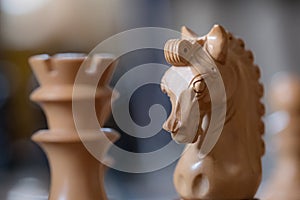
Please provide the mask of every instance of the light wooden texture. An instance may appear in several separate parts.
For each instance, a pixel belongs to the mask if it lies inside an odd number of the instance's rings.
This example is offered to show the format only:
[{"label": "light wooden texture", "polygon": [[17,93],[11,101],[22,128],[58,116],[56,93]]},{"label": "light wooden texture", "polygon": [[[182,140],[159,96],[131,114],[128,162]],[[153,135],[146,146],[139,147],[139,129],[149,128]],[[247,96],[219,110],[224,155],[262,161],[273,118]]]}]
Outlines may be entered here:
[{"label": "light wooden texture", "polygon": [[[171,133],[174,140],[181,143],[188,143],[185,151],[177,164],[174,175],[174,183],[177,191],[182,199],[211,199],[253,199],[260,183],[262,174],[261,163],[261,158],[264,153],[264,144],[262,137],[264,130],[264,124],[261,118],[264,113],[264,107],[260,100],[263,94],[263,86],[259,83],[260,73],[259,67],[255,65],[252,52],[245,49],[244,41],[225,31],[222,26],[215,25],[207,35],[200,37],[189,29],[185,27],[182,28],[182,38],[168,41],[165,47],[165,58],[172,66],[165,74],[162,79],[161,88],[170,98],[172,105],[172,111],[163,128]],[[224,127],[218,141],[210,153],[205,158],[199,159],[199,150],[206,135],[207,127],[210,122],[211,112],[211,100],[204,76],[211,76],[201,62],[197,63],[200,67],[197,72],[186,58],[199,56],[198,61],[202,60],[197,51],[192,51],[196,45],[200,46],[217,67],[222,77],[225,86],[227,107]]]},{"label": "light wooden texture", "polygon": [[270,102],[274,110],[284,112],[287,117],[287,120],[283,129],[273,137],[276,147],[276,162],[274,170],[268,183],[264,195],[264,199],[269,200],[280,200],[284,199],[291,200],[296,200],[300,199],[300,77],[293,74],[283,74],[276,76],[271,86]]},{"label": "light wooden texture", "polygon": [[[43,130],[39,131],[33,135],[32,139],[40,145],[46,153],[49,160],[51,172],[51,182],[49,200],[57,200],[61,199],[68,200],[99,199],[103,200],[107,199],[104,187],[104,165],[91,155],[85,147],[82,141],[93,143],[99,145],[100,141],[101,156],[105,156],[110,144],[99,137],[108,137],[111,141],[115,141],[118,137],[118,133],[111,131],[105,132],[106,136],[98,136],[99,131],[89,125],[89,117],[83,116],[80,120],[81,127],[86,127],[83,135],[79,136],[74,120],[72,109],[72,103],[75,101],[81,102],[84,106],[92,97],[87,91],[93,89],[92,85],[76,85],[84,89],[78,94],[72,97],[74,84],[77,73],[87,56],[80,54],[59,54],[51,57],[47,55],[39,55],[31,57],[29,61],[35,75],[40,83],[40,87],[31,94],[31,99],[39,104],[45,112],[48,122],[49,130]],[[115,64],[113,63],[107,70],[97,86],[95,98],[95,110],[100,124],[102,125],[109,115],[110,111],[110,102],[112,94],[112,90],[107,85]],[[100,56],[96,60],[96,68],[102,68],[101,60],[105,59]],[[93,79],[96,74],[90,72],[86,75]],[[82,112],[86,107],[82,107]]]}]

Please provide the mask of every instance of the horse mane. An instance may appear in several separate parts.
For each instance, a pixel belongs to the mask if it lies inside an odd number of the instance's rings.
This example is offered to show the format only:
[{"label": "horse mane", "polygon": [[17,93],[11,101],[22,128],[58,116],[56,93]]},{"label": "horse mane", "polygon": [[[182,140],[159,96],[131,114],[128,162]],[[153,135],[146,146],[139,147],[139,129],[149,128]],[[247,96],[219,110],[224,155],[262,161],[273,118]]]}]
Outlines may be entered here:
[{"label": "horse mane", "polygon": [[265,106],[260,102],[264,92],[263,87],[259,80],[261,76],[260,70],[258,66],[254,62],[254,57],[252,51],[245,49],[245,44],[243,40],[239,38],[234,37],[231,33],[228,32],[228,54],[235,54],[234,59],[236,58],[238,59],[237,63],[247,75],[248,79],[247,89],[252,97],[254,98],[252,102],[253,102],[253,108],[257,108],[256,112],[252,115],[250,120],[253,124],[250,126],[256,130],[251,134],[257,134],[257,139],[261,141],[259,152],[263,155],[265,150],[264,143],[262,136],[264,133],[264,123],[262,118],[265,113]]}]

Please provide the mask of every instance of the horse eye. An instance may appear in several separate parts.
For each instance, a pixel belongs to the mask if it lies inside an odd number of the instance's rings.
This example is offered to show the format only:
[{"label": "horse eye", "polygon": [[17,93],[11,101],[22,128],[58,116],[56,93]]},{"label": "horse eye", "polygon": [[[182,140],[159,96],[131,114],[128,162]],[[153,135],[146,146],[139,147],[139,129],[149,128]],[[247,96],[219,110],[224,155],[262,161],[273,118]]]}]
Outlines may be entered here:
[{"label": "horse eye", "polygon": [[201,93],[205,90],[206,86],[204,81],[202,80],[197,80],[199,81],[195,81],[193,84],[193,89],[195,93]]}]

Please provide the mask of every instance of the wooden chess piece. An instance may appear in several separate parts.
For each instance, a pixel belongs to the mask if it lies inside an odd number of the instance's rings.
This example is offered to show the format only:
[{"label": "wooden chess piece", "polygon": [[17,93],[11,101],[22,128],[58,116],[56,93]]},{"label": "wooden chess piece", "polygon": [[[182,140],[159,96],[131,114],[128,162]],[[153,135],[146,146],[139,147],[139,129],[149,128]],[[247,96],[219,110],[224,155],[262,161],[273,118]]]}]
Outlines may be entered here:
[{"label": "wooden chess piece", "polygon": [[[215,25],[207,35],[200,37],[186,27],[182,27],[182,39],[168,40],[165,46],[165,58],[172,66],[167,70],[162,79],[161,84],[162,91],[170,97],[172,108],[171,114],[162,127],[171,133],[173,139],[180,143],[188,143],[184,152],[177,165],[174,175],[174,181],[175,187],[181,198],[187,200],[196,200],[205,199],[212,200],[233,199],[237,200],[246,199],[253,199],[260,184],[262,173],[261,158],[264,153],[264,142],[262,138],[264,131],[264,124],[261,118],[264,114],[264,105],[259,101],[263,95],[263,86],[259,83],[260,73],[259,67],[255,65],[252,52],[245,49],[244,41],[225,31],[222,26]],[[217,107],[212,111],[212,93],[220,87],[215,84],[215,66],[218,70],[225,86],[226,98],[220,95],[217,100],[225,102],[226,110],[224,115],[225,123],[220,135],[214,146],[204,157],[200,157],[200,151],[208,134],[207,130],[211,121],[212,113],[221,108]],[[213,124],[217,130],[221,122],[217,122]],[[212,85],[213,91],[208,89],[208,81]],[[210,134],[215,134],[214,130]]]},{"label": "wooden chess piece", "polygon": [[287,117],[285,125],[281,131],[275,135],[275,140],[277,155],[277,163],[275,167],[263,196],[267,200],[281,200],[285,199],[290,200],[300,200],[300,77],[290,74],[279,74],[281,75],[276,75],[272,82],[271,88],[270,99],[272,107],[276,111],[284,112]]},{"label": "wooden chess piece", "polygon": [[[83,135],[79,136],[78,130],[74,121],[74,116],[72,110],[72,103],[76,102],[80,102],[84,103],[90,100],[91,95],[86,92],[94,87],[92,85],[84,84],[76,86],[83,88],[82,93],[73,96],[73,89],[76,76],[82,64],[87,58],[84,54],[58,54],[51,57],[47,55],[39,55],[31,57],[29,60],[32,69],[41,86],[33,92],[30,98],[41,106],[45,112],[47,118],[49,130],[41,130],[34,134],[32,139],[40,145],[46,153],[49,160],[51,175],[51,182],[49,200],[56,200],[60,199],[69,200],[81,200],[96,199],[107,200],[104,187],[104,165],[95,158],[90,153],[85,147],[82,141],[98,144],[100,141],[101,155],[103,157],[111,144],[102,138],[106,137],[113,142],[118,138],[118,133],[106,129],[105,134],[99,136],[97,127],[90,127],[88,116],[83,116],[80,122],[86,129]],[[112,63],[106,70],[98,85],[96,86],[95,105],[95,110],[101,127],[110,113],[109,106],[112,95],[112,91],[107,85],[111,75],[115,67],[115,63]],[[103,56],[101,55],[94,55],[93,69],[85,75],[90,78],[95,78],[97,69],[103,68],[103,61],[113,62],[112,57]]]}]

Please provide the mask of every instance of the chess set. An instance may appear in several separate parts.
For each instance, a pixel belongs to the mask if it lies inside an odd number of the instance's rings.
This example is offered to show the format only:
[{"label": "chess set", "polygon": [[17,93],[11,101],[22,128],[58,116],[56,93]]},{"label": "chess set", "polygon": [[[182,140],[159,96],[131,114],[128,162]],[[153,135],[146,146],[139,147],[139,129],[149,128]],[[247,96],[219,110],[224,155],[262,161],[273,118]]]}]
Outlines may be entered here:
[{"label": "chess set", "polygon": [[[186,27],[182,27],[182,38],[167,41],[164,50],[165,59],[171,66],[165,73],[161,81],[161,90],[170,97],[172,112],[162,127],[170,133],[174,141],[186,144],[185,150],[178,162],[174,174],[174,185],[178,194],[178,199],[187,200],[254,200],[262,178],[262,166],[261,159],[265,152],[265,145],[263,140],[264,126],[262,119],[265,109],[261,99],[264,93],[263,87],[259,80],[261,75],[259,67],[255,65],[253,53],[245,48],[244,41],[236,37],[219,25],[214,25],[208,34],[201,37]],[[53,56],[45,55],[32,56],[28,61],[40,85],[30,96],[31,100],[38,103],[46,114],[49,130],[40,130],[32,136],[32,140],[39,144],[45,152],[50,163],[51,179],[49,194],[49,200],[107,200],[104,184],[105,166],[114,158],[109,158],[106,154],[111,144],[120,137],[116,131],[108,129],[101,129],[111,112],[111,102],[116,98],[108,83],[117,65],[113,56],[105,54],[95,54],[91,59],[82,54],[57,54]],[[275,168],[274,175],[265,194],[266,200],[300,200],[300,136],[299,113],[300,79],[293,77],[279,81],[271,90],[272,108],[286,111],[290,117],[287,126],[277,137],[279,160]],[[96,86],[84,81],[78,83],[76,78],[84,62],[88,68],[83,71],[85,79],[98,81]],[[99,126],[94,126],[90,119],[90,114],[86,107],[92,102]],[[96,145],[100,156],[96,159],[86,148],[85,144]],[[75,120],[74,109],[75,103],[78,109]],[[73,93],[75,85],[77,93]]]}]

